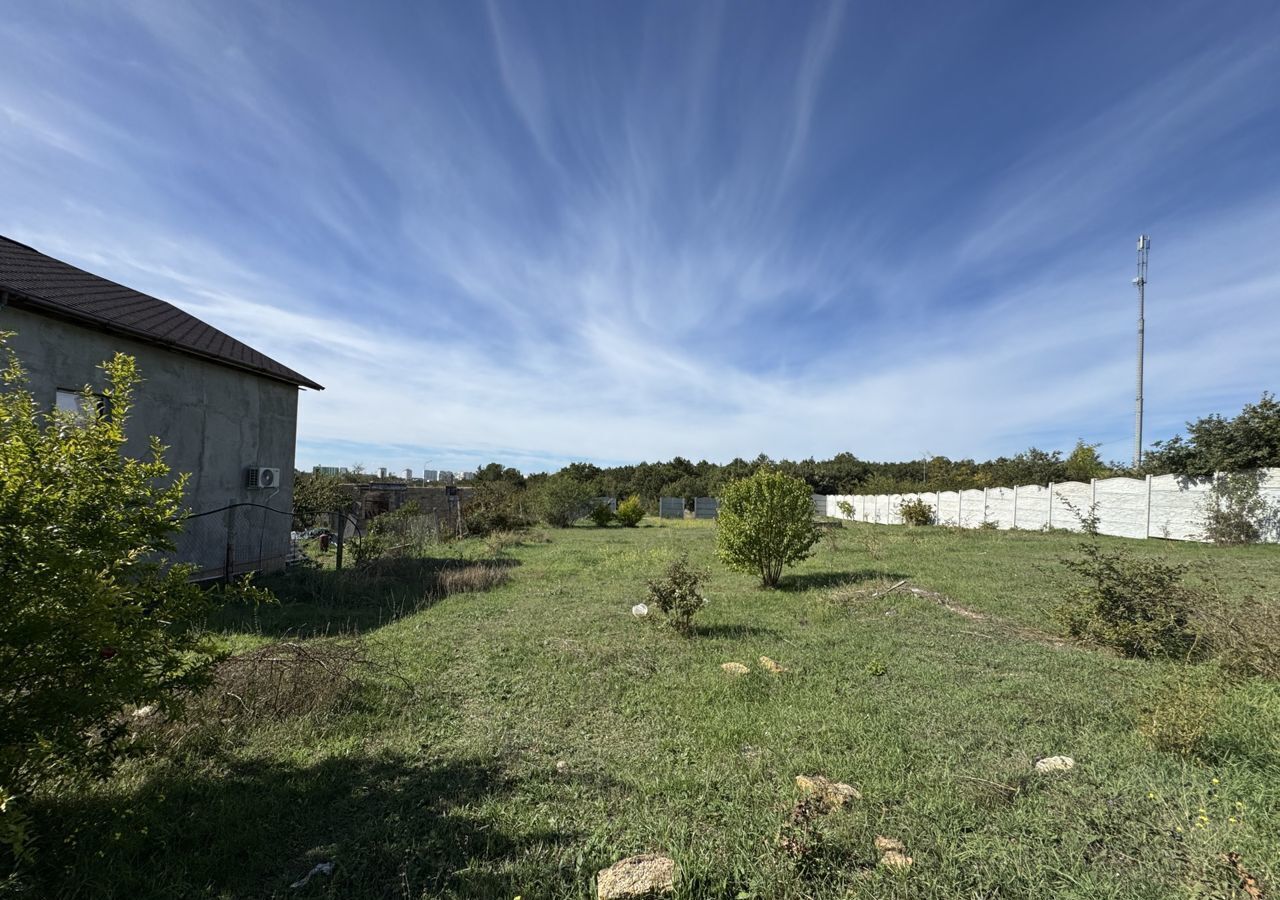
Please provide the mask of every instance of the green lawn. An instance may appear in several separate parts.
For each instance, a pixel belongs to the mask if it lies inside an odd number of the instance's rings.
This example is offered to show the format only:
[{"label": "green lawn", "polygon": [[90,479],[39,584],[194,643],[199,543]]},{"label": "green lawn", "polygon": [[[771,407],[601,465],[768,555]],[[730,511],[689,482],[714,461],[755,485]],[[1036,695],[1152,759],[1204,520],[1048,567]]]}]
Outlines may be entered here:
[{"label": "green lawn", "polygon": [[[714,562],[712,525],[647,521],[640,529],[570,528],[506,549],[512,580],[493,591],[425,601],[416,575],[348,576],[317,572],[279,588],[315,598],[256,613],[229,611],[217,620],[236,647],[358,626],[367,653],[396,673],[374,678],[342,712],[294,719],[131,762],[101,788],[47,801],[38,809],[40,897],[594,898],[595,871],[629,854],[656,850],[674,856],[682,871],[676,894],[689,898],[1091,898],[1246,897],[1222,855],[1233,850],[1269,892],[1280,890],[1280,688],[1255,681],[1232,689],[1205,757],[1155,752],[1135,730],[1136,709],[1170,667],[1061,644],[1046,615],[1065,585],[1058,561],[1078,540],[1067,535],[854,525],[830,531],[814,557],[790,572],[781,591],[765,591]],[[710,572],[709,605],[689,637],[629,614],[652,578],[681,550]],[[1280,588],[1280,547],[1223,549],[1147,540],[1134,550],[1189,562],[1229,592]],[[822,774],[857,786],[865,798],[824,818],[821,846],[799,863],[778,849],[778,830],[797,798],[797,774]],[[903,874],[876,867],[875,835],[900,837],[915,864]],[[1054,777],[1031,773],[1036,757],[1073,755],[1075,770]],[[335,872],[294,891],[288,886],[321,860],[335,862]],[[873,595],[900,581],[949,597],[952,608],[904,589]],[[751,675],[731,679],[719,667],[729,660],[751,665]],[[760,671],[761,654],[789,668],[781,677]],[[447,553],[480,558],[485,547],[472,541]]]}]

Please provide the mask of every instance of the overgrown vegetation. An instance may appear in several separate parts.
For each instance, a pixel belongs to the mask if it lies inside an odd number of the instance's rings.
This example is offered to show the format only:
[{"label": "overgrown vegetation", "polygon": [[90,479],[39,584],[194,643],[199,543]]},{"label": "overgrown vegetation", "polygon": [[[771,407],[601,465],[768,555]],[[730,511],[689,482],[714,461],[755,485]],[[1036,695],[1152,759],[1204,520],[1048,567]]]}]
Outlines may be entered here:
[{"label": "overgrown vegetation", "polygon": [[569,476],[562,473],[545,479],[533,490],[534,502],[540,518],[548,524],[557,527],[568,527],[588,513],[591,508],[591,501],[594,495],[588,486]]},{"label": "overgrown vegetation", "polygon": [[8,352],[0,395],[0,620],[0,837],[15,854],[26,854],[23,812],[31,793],[57,778],[106,773],[118,757],[125,726],[120,715],[126,705],[151,705],[175,713],[185,693],[205,683],[219,654],[214,641],[197,627],[210,606],[210,597],[188,582],[191,569],[162,561],[180,527],[185,476],[171,479],[158,439],[151,439],[149,458],[135,460],[124,455],[127,421],[139,375],[133,359],[119,354],[102,366],[108,385],[101,400],[86,390],[78,416],[63,412],[41,413],[17,359]]},{"label": "overgrown vegetation", "polygon": [[[1280,686],[1254,678],[1220,677],[1211,721],[1188,755],[1152,751],[1142,713],[1182,663],[1128,658],[1065,644],[1044,630],[1044,610],[1059,598],[1066,578],[1053,562],[1080,541],[1077,535],[897,528],[848,523],[795,568],[787,604],[755,589],[757,578],[715,565],[715,527],[703,521],[632,530],[581,528],[505,540],[497,561],[484,539],[463,539],[369,570],[312,570],[269,578],[280,604],[228,610],[214,622],[240,654],[292,643],[310,648],[352,642],[371,663],[346,669],[356,683],[305,713],[245,717],[229,740],[183,740],[176,754],[132,759],[117,776],[92,788],[47,790],[29,808],[39,835],[57,835],[40,846],[29,896],[147,900],[184,896],[376,898],[407,894],[451,898],[592,897],[596,871],[642,849],[669,854],[682,868],[677,896],[796,900],[986,897],[1236,897],[1245,870],[1269,897],[1279,876],[1280,806],[1272,786],[1280,759]],[[1194,562],[1229,611],[1243,593],[1274,597],[1280,584],[1272,547],[1231,548],[1099,538],[1174,566]],[[678,640],[628,614],[645,582],[686,551],[690,566],[707,572],[693,640]],[[864,798],[823,816],[816,842],[787,812],[796,808],[796,774],[852,782]],[[426,597],[440,573],[476,565],[498,566],[514,576],[506,586],[441,602]],[[776,676],[727,678],[720,665],[777,659],[788,671]],[[914,864],[903,872],[879,864],[876,837],[900,839]],[[1075,757],[1072,772],[1039,775],[1032,762],[1058,753]],[[334,871],[295,891],[288,887],[323,861]]]},{"label": "overgrown vegetation", "polygon": [[1280,509],[1264,497],[1261,490],[1266,473],[1260,470],[1218,473],[1202,505],[1205,539],[1221,545],[1236,545],[1257,543],[1280,527]]},{"label": "overgrown vegetation", "polygon": [[902,501],[899,506],[899,512],[904,523],[909,526],[928,526],[936,524],[935,509],[919,497],[908,500]]},{"label": "overgrown vegetation", "polygon": [[1194,623],[1195,611],[1204,599],[1203,593],[1185,584],[1186,566],[1167,563],[1157,558],[1137,555],[1124,545],[1108,549],[1094,537],[1079,544],[1077,556],[1063,559],[1063,565],[1079,579],[1055,611],[1055,616],[1071,637],[1109,647],[1129,656],[1185,658],[1196,652],[1199,635]]},{"label": "overgrown vegetation", "polygon": [[777,587],[783,568],[807,558],[820,536],[814,524],[812,496],[808,485],[802,480],[774,470],[762,469],[756,473],[726,486],[721,495],[717,527],[717,551],[721,561],[732,569],[758,574],[764,587]]},{"label": "overgrown vegetation", "polygon": [[606,527],[614,521],[615,516],[611,507],[606,503],[597,503],[591,510],[588,516],[596,527]]},{"label": "overgrown vegetation", "polygon": [[705,607],[707,602],[701,588],[707,574],[691,566],[687,553],[679,556],[669,564],[662,578],[647,581],[648,602],[663,612],[672,626],[685,633],[691,629],[694,616]]}]

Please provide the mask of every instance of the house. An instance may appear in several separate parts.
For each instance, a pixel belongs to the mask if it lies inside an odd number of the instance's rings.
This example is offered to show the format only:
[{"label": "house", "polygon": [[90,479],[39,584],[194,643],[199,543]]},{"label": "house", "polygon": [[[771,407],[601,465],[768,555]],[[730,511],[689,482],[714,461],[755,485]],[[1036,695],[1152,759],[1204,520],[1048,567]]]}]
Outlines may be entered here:
[{"label": "house", "polygon": [[203,578],[282,567],[289,553],[298,394],[301,388],[322,390],[322,386],[171,304],[100,277],[0,235],[0,331],[15,332],[9,343],[26,369],[32,394],[47,408],[78,408],[83,387],[104,388],[100,364],[120,351],[135,358],[143,381],[136,389],[129,425],[127,452],[146,454],[150,436],[156,435],[167,448],[164,458],[174,473],[190,473],[184,502],[191,513],[178,543],[177,559],[197,565]]}]

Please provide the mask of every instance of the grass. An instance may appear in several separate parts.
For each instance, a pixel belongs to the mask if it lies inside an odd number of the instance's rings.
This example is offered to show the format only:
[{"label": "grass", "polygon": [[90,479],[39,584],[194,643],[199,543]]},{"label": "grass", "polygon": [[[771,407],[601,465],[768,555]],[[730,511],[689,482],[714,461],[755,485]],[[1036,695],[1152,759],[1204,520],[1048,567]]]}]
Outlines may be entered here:
[{"label": "grass", "polygon": [[[632,529],[575,528],[499,548],[496,565],[510,578],[486,591],[444,595],[439,575],[490,557],[483,542],[462,543],[444,560],[406,560],[370,577],[322,570],[274,584],[287,603],[258,611],[228,610],[215,622],[235,647],[246,648],[287,636],[359,630],[361,650],[378,665],[340,711],[287,718],[203,744],[165,751],[141,738],[137,756],[106,783],[44,799],[36,808],[40,897],[345,897],[591,898],[595,871],[635,852],[664,851],[680,864],[682,898],[1090,898],[1243,897],[1228,852],[1269,891],[1280,884],[1280,690],[1259,680],[1232,687],[1202,756],[1154,751],[1136,730],[1139,706],[1172,667],[1063,644],[1046,617],[1064,588],[1060,558],[1079,538],[1070,535],[854,525],[830,530],[815,556],[789,573],[779,591],[765,591],[714,562],[710,523],[667,523]],[[710,573],[709,603],[689,637],[629,614],[646,587],[681,550]],[[1280,554],[1275,547],[1224,549],[1148,540],[1134,550],[1195,564],[1229,594],[1280,588]],[[853,783],[865,799],[821,818],[811,853],[797,861],[778,848],[778,833],[798,797],[793,779],[803,772]],[[875,835],[899,837],[915,864],[902,874],[876,866]],[[1033,774],[1036,757],[1073,755],[1076,769],[1056,777]],[[335,862],[335,872],[294,891],[289,886],[322,860]],[[751,665],[751,674],[733,680],[719,669],[728,660]],[[760,671],[762,654],[788,667],[780,677]]]}]

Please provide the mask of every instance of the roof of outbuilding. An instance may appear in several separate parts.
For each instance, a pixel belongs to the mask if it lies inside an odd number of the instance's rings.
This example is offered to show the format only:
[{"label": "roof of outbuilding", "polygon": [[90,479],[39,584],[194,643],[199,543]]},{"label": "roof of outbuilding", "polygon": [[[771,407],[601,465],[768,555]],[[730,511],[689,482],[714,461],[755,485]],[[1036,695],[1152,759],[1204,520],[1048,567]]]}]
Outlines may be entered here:
[{"label": "roof of outbuilding", "polygon": [[14,305],[160,345],[181,352],[299,386],[322,390],[322,386],[167,302],[116,283],[46,255],[0,235],[0,292]]}]

